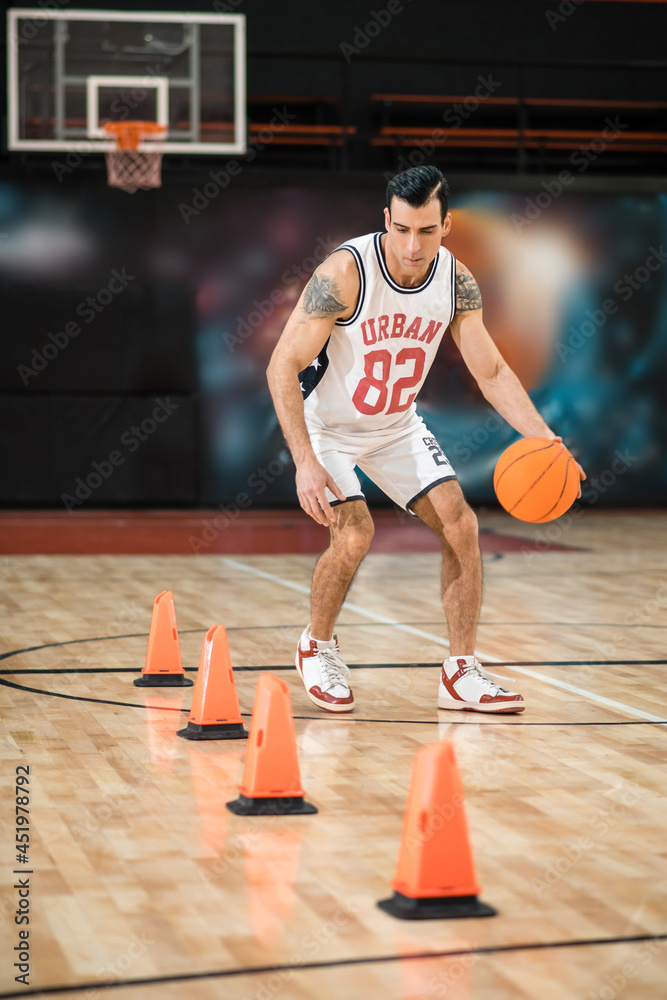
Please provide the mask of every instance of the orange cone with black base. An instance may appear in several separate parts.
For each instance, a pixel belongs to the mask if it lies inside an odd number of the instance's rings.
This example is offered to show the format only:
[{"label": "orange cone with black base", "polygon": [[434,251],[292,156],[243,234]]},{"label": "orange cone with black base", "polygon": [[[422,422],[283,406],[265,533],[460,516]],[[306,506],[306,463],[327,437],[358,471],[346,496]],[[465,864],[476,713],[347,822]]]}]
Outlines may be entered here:
[{"label": "orange cone with black base", "polygon": [[423,747],[415,756],[403,825],[396,873],[391,885],[395,892],[392,898],[378,903],[379,907],[394,916],[403,919],[435,919],[492,916],[497,913],[494,909],[478,900],[479,887],[476,878],[465,813],[464,794],[453,745],[447,741]]},{"label": "orange cone with black base", "polygon": [[194,682],[186,677],[182,666],[176,621],[173,595],[172,591],[164,591],[156,597],[154,602],[145,664],[140,677],[134,680],[135,686],[191,686]]},{"label": "orange cone with black base", "polygon": [[258,681],[252,715],[245,763],[238,799],[225,804],[229,810],[240,815],[274,815],[316,813],[318,809],[305,801],[301,782],[294,723],[288,686],[285,681],[270,673],[262,675]]},{"label": "orange cone with black base", "polygon": [[223,625],[211,627],[204,638],[194,690],[192,704],[186,728],[177,732],[178,736],[192,740],[233,739],[245,739],[248,735],[242,723],[226,631]]}]

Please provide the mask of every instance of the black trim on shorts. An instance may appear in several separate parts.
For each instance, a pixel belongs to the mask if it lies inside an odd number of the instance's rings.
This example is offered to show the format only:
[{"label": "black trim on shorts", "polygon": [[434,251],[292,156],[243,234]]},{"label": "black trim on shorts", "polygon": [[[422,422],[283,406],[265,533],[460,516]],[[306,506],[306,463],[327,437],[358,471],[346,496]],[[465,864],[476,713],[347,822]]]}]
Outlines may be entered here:
[{"label": "black trim on shorts", "polygon": [[458,478],[456,474],[453,474],[448,476],[438,479],[422,490],[409,501],[406,505],[406,509],[436,486],[447,481],[454,480]]},{"label": "black trim on shorts", "polygon": [[363,495],[353,495],[355,496],[348,497],[342,501],[337,499],[329,502],[331,507],[332,507],[344,504],[345,503],[357,500],[361,500],[366,501],[366,497]]}]

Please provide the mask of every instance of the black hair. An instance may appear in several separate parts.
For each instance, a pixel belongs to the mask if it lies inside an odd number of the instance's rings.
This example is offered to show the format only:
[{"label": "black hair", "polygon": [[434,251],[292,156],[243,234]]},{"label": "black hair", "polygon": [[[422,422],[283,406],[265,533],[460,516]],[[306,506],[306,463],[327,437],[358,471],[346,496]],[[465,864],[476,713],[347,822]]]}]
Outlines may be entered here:
[{"label": "black hair", "polygon": [[391,214],[391,204],[392,198],[397,197],[415,208],[423,206],[435,196],[439,197],[443,221],[448,209],[450,190],[447,180],[438,168],[432,165],[423,165],[410,168],[394,176],[388,183],[386,194],[386,204]]}]

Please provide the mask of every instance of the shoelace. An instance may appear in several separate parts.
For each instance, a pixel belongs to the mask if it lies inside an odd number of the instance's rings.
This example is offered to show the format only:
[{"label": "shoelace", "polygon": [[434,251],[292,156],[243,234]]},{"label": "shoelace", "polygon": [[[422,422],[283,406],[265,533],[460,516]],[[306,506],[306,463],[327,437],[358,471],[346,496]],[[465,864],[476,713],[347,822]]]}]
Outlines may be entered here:
[{"label": "shoelace", "polygon": [[339,655],[337,648],[318,649],[318,656],[320,663],[323,676],[330,688],[340,684],[344,687],[348,687],[347,679],[350,675],[349,669]]},{"label": "shoelace", "polygon": [[491,693],[495,694],[499,693],[503,694],[507,694],[511,693],[499,685],[487,674],[484,671],[476,660],[469,666],[465,672],[467,674],[471,673],[485,685]]}]

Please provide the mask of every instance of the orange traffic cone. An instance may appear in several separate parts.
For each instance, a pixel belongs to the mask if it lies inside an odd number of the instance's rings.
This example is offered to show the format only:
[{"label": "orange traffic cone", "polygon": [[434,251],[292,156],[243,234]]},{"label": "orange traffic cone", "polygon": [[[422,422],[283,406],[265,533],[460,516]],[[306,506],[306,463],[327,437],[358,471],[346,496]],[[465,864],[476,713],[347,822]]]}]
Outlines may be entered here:
[{"label": "orange traffic cone", "polygon": [[164,591],[156,597],[154,602],[145,664],[140,677],[134,680],[135,686],[191,686],[194,682],[185,676],[181,660],[173,597],[172,591]]},{"label": "orange traffic cone", "polygon": [[264,815],[316,813],[318,809],[305,801],[301,782],[294,723],[288,686],[285,681],[269,673],[261,676],[258,682],[254,702],[245,764],[238,799],[226,804],[228,809],[239,815]]},{"label": "orange traffic cone", "polygon": [[229,739],[243,739],[249,736],[242,723],[226,631],[224,625],[211,627],[204,638],[194,690],[192,704],[186,728],[177,732],[178,736],[193,740]]},{"label": "orange traffic cone", "polygon": [[477,884],[465,813],[464,795],[453,744],[442,741],[422,748],[415,756],[403,825],[396,873],[391,885],[395,891],[393,898],[377,903],[383,910],[400,919],[455,918],[493,916],[497,911],[478,900],[477,894],[480,890]]}]

